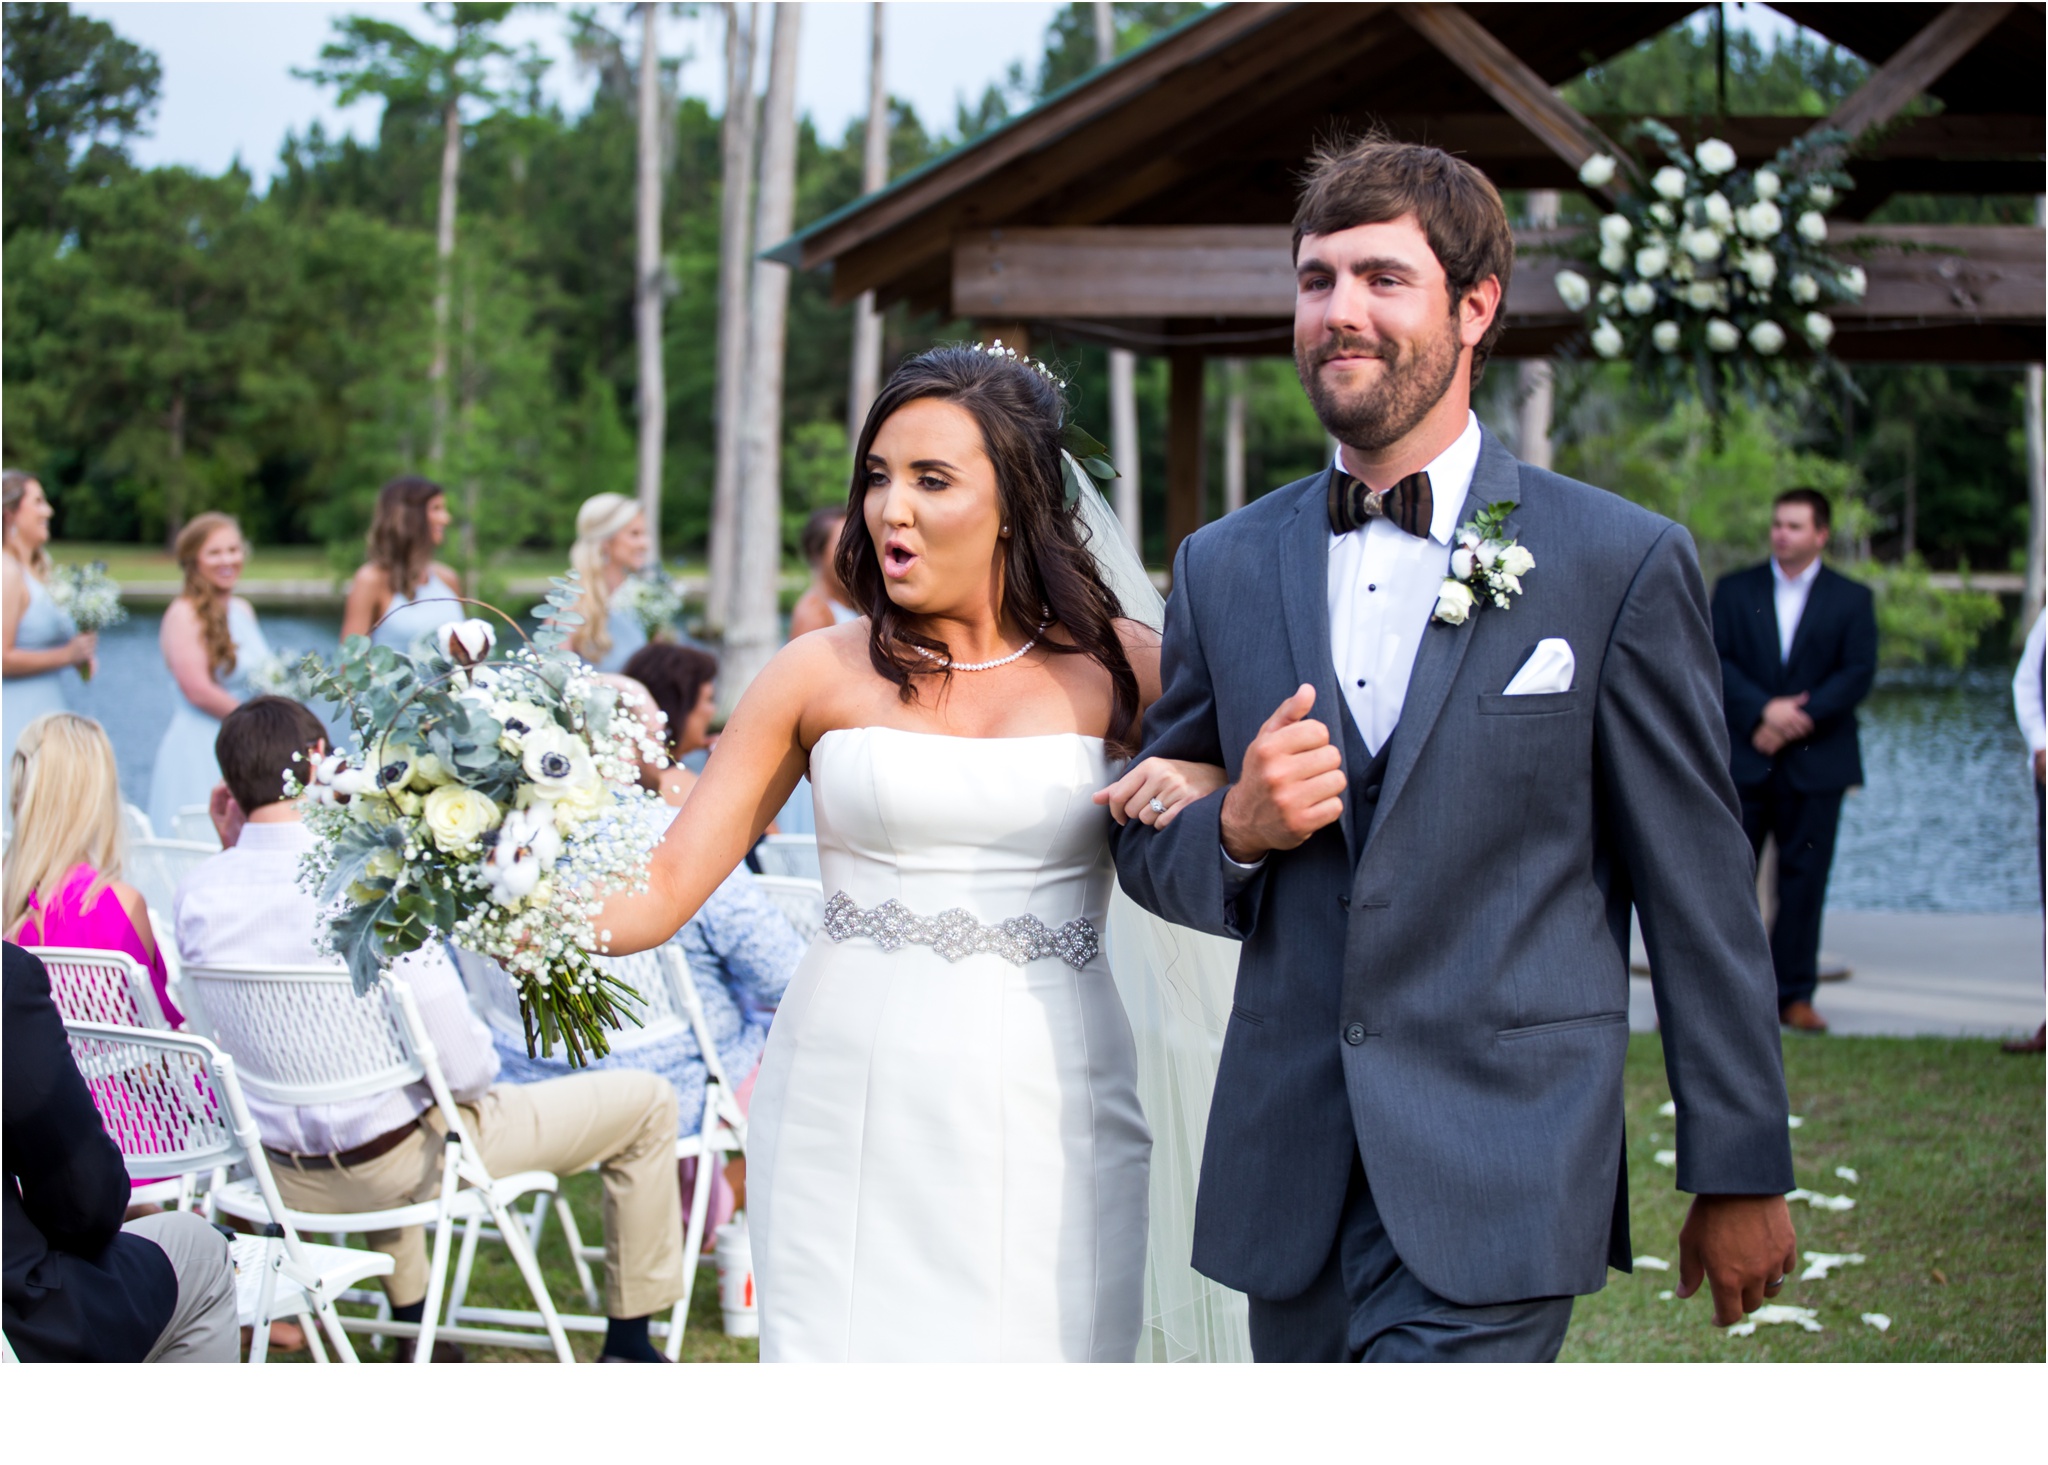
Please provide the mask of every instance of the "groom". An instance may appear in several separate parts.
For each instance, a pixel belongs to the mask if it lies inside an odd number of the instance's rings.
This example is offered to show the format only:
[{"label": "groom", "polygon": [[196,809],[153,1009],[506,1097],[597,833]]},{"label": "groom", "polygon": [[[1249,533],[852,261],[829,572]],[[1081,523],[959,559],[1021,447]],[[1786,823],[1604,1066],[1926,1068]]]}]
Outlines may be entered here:
[{"label": "groom", "polygon": [[[1168,920],[1240,939],[1244,947],[1205,1143],[1192,1264],[1248,1297],[1254,1356],[1263,1360],[1550,1360],[1559,1352],[1575,1297],[1630,1266],[1623,1102],[1631,904],[1646,934],[1676,1119],[1677,1185],[1695,1196],[1679,1240],[1682,1297],[1708,1282],[1720,1325],[1774,1297],[1795,1256],[1784,1192],[1793,1185],[1772,973],[1729,764],[1707,600],[1688,534],[1617,497],[1521,463],[1479,427],[1468,403],[1500,326],[1514,244],[1498,194],[1480,172],[1441,151],[1371,138],[1315,157],[1295,218],[1297,370],[1321,421],[1342,446],[1335,465],[1192,535],[1179,549],[1165,629],[1162,698],[1147,712],[1147,754],[1226,764],[1233,783],[1157,830],[1133,820],[1119,833],[1118,870],[1131,896]],[[1503,504],[1521,592],[1468,610],[1444,580],[1475,568],[1453,550],[1460,526]]]}]

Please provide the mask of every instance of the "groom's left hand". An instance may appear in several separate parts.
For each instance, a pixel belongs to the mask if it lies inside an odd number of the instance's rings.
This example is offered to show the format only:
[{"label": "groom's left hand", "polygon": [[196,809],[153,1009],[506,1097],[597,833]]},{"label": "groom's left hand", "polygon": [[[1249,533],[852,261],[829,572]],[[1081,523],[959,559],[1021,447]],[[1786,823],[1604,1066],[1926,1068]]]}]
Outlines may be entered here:
[{"label": "groom's left hand", "polygon": [[1676,1295],[1683,1299],[1695,1294],[1704,1276],[1712,1291],[1715,1326],[1731,1326],[1778,1293],[1797,1260],[1796,1238],[1783,1195],[1697,1195],[1680,1233],[1680,1282]]}]

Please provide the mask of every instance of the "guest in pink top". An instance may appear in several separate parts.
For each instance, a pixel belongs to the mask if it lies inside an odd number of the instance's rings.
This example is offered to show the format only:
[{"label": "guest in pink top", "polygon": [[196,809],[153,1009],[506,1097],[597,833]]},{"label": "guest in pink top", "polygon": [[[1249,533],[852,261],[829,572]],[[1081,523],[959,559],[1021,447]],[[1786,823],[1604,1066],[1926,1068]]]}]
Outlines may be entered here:
[{"label": "guest in pink top", "polygon": [[28,945],[119,951],[144,965],[165,1018],[176,1027],[183,1017],[168,998],[166,968],[151,931],[144,899],[138,890],[119,879],[126,858],[120,793],[113,751],[99,723],[64,711],[39,717],[24,730],[14,750],[10,781],[14,829],[4,867],[4,913],[7,938]]}]

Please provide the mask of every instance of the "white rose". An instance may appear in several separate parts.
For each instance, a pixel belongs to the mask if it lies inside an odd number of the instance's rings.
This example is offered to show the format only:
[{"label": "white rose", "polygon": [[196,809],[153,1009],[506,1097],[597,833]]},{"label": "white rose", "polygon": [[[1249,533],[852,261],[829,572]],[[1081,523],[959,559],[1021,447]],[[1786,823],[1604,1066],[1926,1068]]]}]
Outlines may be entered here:
[{"label": "white rose", "polygon": [[477,790],[456,784],[443,784],[426,795],[423,808],[423,821],[436,846],[446,853],[454,853],[473,847],[484,833],[498,825],[503,813],[494,801]]},{"label": "white rose", "polygon": [[1734,351],[1742,340],[1739,330],[1730,322],[1724,319],[1717,318],[1708,322],[1706,329],[1706,340],[1710,349],[1720,352]]},{"label": "white rose", "polygon": [[1578,172],[1580,182],[1591,189],[1605,188],[1614,178],[1617,170],[1617,160],[1609,154],[1595,154],[1583,162]]},{"label": "white rose", "polygon": [[1680,249],[1671,260],[1670,271],[1673,280],[1688,281],[1694,279],[1697,272],[1696,263],[1691,255]]},{"label": "white rose", "polygon": [[1602,268],[1611,274],[1619,273],[1626,267],[1628,260],[1628,253],[1624,245],[1609,244],[1602,247],[1597,257],[1598,261]]},{"label": "white rose", "polygon": [[1773,237],[1781,230],[1783,223],[1782,214],[1776,205],[1766,200],[1760,200],[1742,211],[1739,222],[1743,232],[1756,239],[1767,240]]},{"label": "white rose", "polygon": [[445,658],[461,666],[472,666],[485,660],[495,644],[495,632],[487,622],[475,618],[440,626],[436,632],[437,645]]},{"label": "white rose", "polygon": [[371,879],[395,880],[404,872],[404,863],[398,853],[388,847],[380,847],[371,853],[365,862],[364,873]]},{"label": "white rose", "polygon": [[1764,320],[1758,322],[1749,329],[1748,338],[1750,345],[1760,354],[1768,356],[1777,354],[1783,347],[1787,338],[1784,329],[1774,321]]},{"label": "white rose", "polygon": [[1682,231],[1680,237],[1681,247],[1696,260],[1704,262],[1717,258],[1722,250],[1722,239],[1710,228],[1699,228]]},{"label": "white rose", "polygon": [[1669,206],[1662,202],[1656,202],[1651,204],[1648,210],[1649,215],[1657,222],[1667,228],[1671,227],[1675,222],[1675,215]]},{"label": "white rose", "polygon": [[1604,358],[1611,359],[1619,357],[1625,348],[1625,341],[1621,333],[1612,322],[1602,317],[1590,338],[1594,351]]},{"label": "white rose", "polygon": [[1715,309],[1720,298],[1720,292],[1715,281],[1700,280],[1689,283],[1682,292],[1687,304],[1695,309],[1703,311]]},{"label": "white rose", "polygon": [[1441,585],[1434,612],[1435,619],[1451,625],[1461,624],[1468,619],[1476,602],[1474,594],[1466,585],[1454,580],[1446,580]]},{"label": "white rose", "polygon": [[1789,281],[1789,292],[1794,300],[1803,304],[1809,304],[1817,300],[1819,293],[1818,281],[1811,274],[1802,271],[1794,274]]},{"label": "white rose", "polygon": [[1821,312],[1810,312],[1803,317],[1802,329],[1809,341],[1817,348],[1824,348],[1832,338],[1835,328],[1830,318]]},{"label": "white rose", "polygon": [[1733,209],[1727,198],[1717,191],[1708,195],[1704,202],[1704,214],[1709,224],[1718,230],[1724,231],[1732,226],[1734,217]]},{"label": "white rose", "polygon": [[494,703],[489,710],[503,730],[498,745],[505,751],[517,755],[522,751],[526,737],[537,731],[558,728],[552,716],[546,709],[527,701],[514,699]]},{"label": "white rose", "polygon": [[1534,568],[1535,562],[1531,553],[1519,544],[1507,546],[1502,554],[1500,564],[1503,573],[1516,579],[1527,574]]},{"label": "white rose", "polygon": [[557,827],[572,827],[604,812],[612,803],[611,791],[592,766],[587,777],[576,778],[552,803],[553,818]]},{"label": "white rose", "polygon": [[1701,142],[1695,150],[1695,159],[1704,171],[1713,175],[1725,174],[1736,166],[1737,156],[1732,146],[1720,139],[1710,138]]},{"label": "white rose", "polygon": [[1776,279],[1778,267],[1775,257],[1766,250],[1752,250],[1743,257],[1742,268],[1752,283],[1759,291],[1767,291]]},{"label": "white rose", "polygon": [[1812,244],[1819,244],[1825,242],[1828,233],[1826,220],[1820,213],[1810,210],[1799,215],[1794,227],[1801,238]]},{"label": "white rose", "polygon": [[1777,197],[1782,187],[1782,181],[1774,170],[1766,167],[1758,170],[1754,175],[1753,182],[1758,199],[1769,200]]},{"label": "white rose", "polygon": [[1656,292],[1652,286],[1642,281],[1636,281],[1625,287],[1622,293],[1622,302],[1626,310],[1632,315],[1640,317],[1648,313],[1655,306]]},{"label": "white rose", "polygon": [[1554,287],[1559,297],[1567,308],[1575,312],[1583,310],[1590,300],[1590,287],[1586,278],[1576,271],[1565,269],[1559,271],[1554,278]]},{"label": "white rose", "polygon": [[1626,217],[1617,213],[1610,213],[1601,218],[1598,225],[1599,235],[1603,243],[1613,245],[1625,244],[1632,236],[1632,226]]},{"label": "white rose", "polygon": [[1653,245],[1637,250],[1635,257],[1635,265],[1638,275],[1645,279],[1654,279],[1663,274],[1669,263],[1669,254],[1663,247]]},{"label": "white rose", "polygon": [[1686,176],[1679,168],[1667,165],[1656,172],[1651,181],[1653,190],[1665,200],[1675,201],[1684,197],[1687,184]]},{"label": "white rose", "polygon": [[594,764],[588,749],[580,738],[552,724],[525,735],[521,755],[522,769],[540,797],[551,797],[567,790],[569,786],[594,773]]},{"label": "white rose", "polygon": [[1460,547],[1453,552],[1450,561],[1450,573],[1453,578],[1462,581],[1468,580],[1472,577],[1475,567],[1475,556],[1470,548]]},{"label": "white rose", "polygon": [[1617,302],[1620,297],[1620,286],[1610,281],[1601,285],[1596,298],[1603,307],[1610,307]]},{"label": "white rose", "polygon": [[1651,335],[1653,344],[1658,351],[1668,354],[1676,350],[1682,336],[1677,322],[1667,320],[1658,322],[1653,328]]},{"label": "white rose", "polygon": [[1823,183],[1815,183],[1808,190],[1809,199],[1815,208],[1825,210],[1832,206],[1836,196],[1832,187]]},{"label": "white rose", "polygon": [[1838,277],[1838,283],[1855,299],[1862,299],[1867,289],[1867,277],[1865,271],[1859,266],[1851,266]]}]

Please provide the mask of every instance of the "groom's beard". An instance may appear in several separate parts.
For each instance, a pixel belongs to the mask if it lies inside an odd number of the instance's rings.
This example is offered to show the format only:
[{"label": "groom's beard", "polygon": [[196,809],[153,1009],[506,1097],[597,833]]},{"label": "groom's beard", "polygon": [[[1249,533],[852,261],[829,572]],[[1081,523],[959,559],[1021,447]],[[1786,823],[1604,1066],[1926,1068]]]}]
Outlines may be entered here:
[{"label": "groom's beard", "polygon": [[[1460,348],[1455,314],[1446,320],[1444,332],[1404,347],[1399,342],[1383,339],[1376,343],[1341,334],[1325,340],[1310,357],[1296,347],[1297,373],[1315,412],[1327,432],[1341,443],[1365,451],[1376,451],[1397,442],[1416,427],[1450,389],[1459,366]],[[1386,366],[1377,383],[1346,391],[1327,385],[1321,374],[1322,365],[1338,354],[1365,355],[1380,358]]]}]

